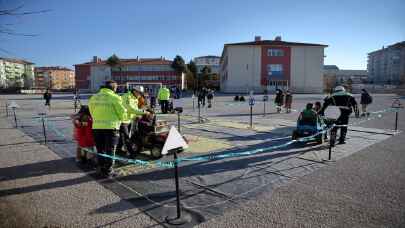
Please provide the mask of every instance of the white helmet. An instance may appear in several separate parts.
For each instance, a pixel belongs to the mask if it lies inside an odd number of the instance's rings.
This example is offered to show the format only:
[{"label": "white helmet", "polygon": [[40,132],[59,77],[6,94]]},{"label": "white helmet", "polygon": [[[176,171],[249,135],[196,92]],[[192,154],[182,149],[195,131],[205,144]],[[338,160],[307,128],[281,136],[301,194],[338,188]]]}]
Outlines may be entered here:
[{"label": "white helmet", "polygon": [[137,91],[141,93],[145,92],[144,91],[144,87],[139,85],[135,85],[137,86],[133,87],[133,90]]},{"label": "white helmet", "polygon": [[344,92],[345,90],[346,89],[342,86],[336,86],[334,90],[334,92],[340,92],[340,91]]}]

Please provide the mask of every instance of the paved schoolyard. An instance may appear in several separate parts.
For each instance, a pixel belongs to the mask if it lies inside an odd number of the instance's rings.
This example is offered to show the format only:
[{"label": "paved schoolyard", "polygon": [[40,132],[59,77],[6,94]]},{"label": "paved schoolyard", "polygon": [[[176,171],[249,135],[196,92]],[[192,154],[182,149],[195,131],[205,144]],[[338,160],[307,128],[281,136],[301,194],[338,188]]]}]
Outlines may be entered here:
[{"label": "paved schoolyard", "polygon": [[[373,145],[379,145],[394,135],[389,129],[393,127],[392,114],[388,113],[380,118],[364,122],[349,132],[347,144],[334,148],[333,158],[334,162],[326,162],[327,154],[327,145],[292,145],[276,150],[249,156],[218,160],[181,163],[182,202],[184,210],[194,218],[190,225],[201,223],[214,225],[219,224],[242,211],[234,208],[242,208],[246,211],[253,211],[248,205],[255,204],[276,194],[278,190],[291,186],[308,177],[341,164],[340,159],[350,160],[352,154],[369,149]],[[288,142],[299,112],[276,114],[271,102],[266,103],[266,116],[263,112],[264,108],[259,95],[253,110],[253,129],[249,129],[249,107],[247,103],[233,102],[230,96],[218,96],[212,109],[203,108],[201,112],[204,122],[199,124],[197,108],[193,109],[191,98],[182,99],[181,103],[185,110],[181,118],[182,132],[190,142],[190,149],[180,155],[187,156],[211,153],[219,154],[255,151]],[[119,168],[121,176],[111,181],[97,180],[104,188],[116,194],[122,201],[131,203],[135,208],[139,208],[162,225],[166,215],[174,212],[174,190],[171,170],[151,166],[146,168],[132,165],[126,165]],[[68,117],[72,112],[73,103],[70,96],[57,95],[53,102],[52,110],[48,113],[47,132],[49,142],[48,147],[62,159],[71,158],[74,154],[75,145],[71,140],[71,122]],[[1,98],[16,101],[21,107],[17,113],[21,131],[38,141],[43,139],[40,120],[33,117],[43,110],[43,102],[39,96],[10,96]],[[322,100],[322,95],[296,95],[293,109],[301,110],[307,102]],[[375,103],[370,110],[379,110],[390,106],[392,95],[375,96]],[[159,119],[164,119],[175,125],[177,125],[177,115],[159,115]],[[7,198],[18,188],[5,188]],[[113,213],[123,213],[127,209],[117,209]],[[255,219],[251,224],[260,224],[263,220]],[[72,166],[72,159],[64,161]],[[273,217],[269,216],[273,224],[277,224]],[[288,220],[279,219],[289,225]],[[91,175],[92,171],[87,169],[87,174]],[[403,134],[399,134],[393,138],[399,138]],[[8,122],[13,123],[11,117]],[[108,208],[101,208],[102,212]]]}]

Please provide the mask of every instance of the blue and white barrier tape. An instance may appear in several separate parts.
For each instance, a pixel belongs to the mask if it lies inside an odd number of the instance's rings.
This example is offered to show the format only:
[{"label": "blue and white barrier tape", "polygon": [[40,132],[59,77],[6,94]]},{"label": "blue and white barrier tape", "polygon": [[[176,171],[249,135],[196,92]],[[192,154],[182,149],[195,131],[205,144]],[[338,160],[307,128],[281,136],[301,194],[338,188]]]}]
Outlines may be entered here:
[{"label": "blue and white barrier tape", "polygon": [[[178,163],[189,161],[205,161],[223,159],[235,157],[249,156],[267,152],[273,151],[277,149],[284,148],[288,146],[297,142],[307,142],[313,140],[320,135],[325,133],[329,131],[334,127],[339,127],[356,125],[367,121],[382,117],[382,114],[389,112],[395,112],[398,110],[395,108],[390,108],[382,110],[369,113],[375,117],[370,117],[364,120],[358,121],[348,125],[337,125],[335,124],[313,135],[305,137],[300,138],[296,140],[291,140],[283,144],[271,146],[266,148],[261,148],[252,150],[248,150],[239,152],[230,152],[219,154],[198,155],[196,156],[182,157],[172,161],[148,161],[137,159],[132,159],[126,158],[119,156],[100,153],[90,150],[84,148],[85,151],[96,154],[103,157],[127,163],[132,164],[143,166],[152,166],[154,165],[163,168],[173,168],[175,163],[180,164]],[[53,124],[49,124],[51,121],[46,121],[47,126],[55,132],[59,136],[64,138],[64,136]],[[43,118],[46,119],[46,117]]]}]

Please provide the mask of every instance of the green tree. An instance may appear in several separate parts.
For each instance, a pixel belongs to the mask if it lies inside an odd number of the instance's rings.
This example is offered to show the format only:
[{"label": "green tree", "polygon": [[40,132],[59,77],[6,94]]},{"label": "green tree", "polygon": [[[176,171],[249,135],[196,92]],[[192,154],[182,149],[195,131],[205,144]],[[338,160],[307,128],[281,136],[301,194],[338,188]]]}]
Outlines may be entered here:
[{"label": "green tree", "polygon": [[[111,56],[106,60],[106,64],[110,66],[111,70],[111,78],[112,76],[113,68],[114,68],[120,65],[121,64],[121,60],[120,59],[117,55],[114,54]],[[120,82],[122,82],[121,73],[121,66],[120,69]]]},{"label": "green tree", "polygon": [[191,60],[187,65],[187,70],[188,68],[187,75],[187,82],[188,88],[196,89],[197,87],[197,78],[198,70],[196,64]]},{"label": "green tree", "polygon": [[201,76],[199,77],[199,81],[201,86],[207,86],[207,81],[210,80],[212,69],[211,71],[211,67],[207,66],[204,66],[201,70]]},{"label": "green tree", "polygon": [[174,58],[172,63],[171,66],[177,73],[185,73],[187,71],[187,67],[184,60],[181,56],[177,55],[176,56],[175,58]]}]

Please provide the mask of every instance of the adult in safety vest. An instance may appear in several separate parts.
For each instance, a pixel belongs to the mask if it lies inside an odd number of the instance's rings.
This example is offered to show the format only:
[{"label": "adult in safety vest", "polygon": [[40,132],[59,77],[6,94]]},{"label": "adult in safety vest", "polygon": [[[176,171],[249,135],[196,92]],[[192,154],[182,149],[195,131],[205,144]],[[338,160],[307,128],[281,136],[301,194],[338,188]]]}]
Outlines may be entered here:
[{"label": "adult in safety vest", "polygon": [[132,124],[136,124],[136,117],[140,117],[144,114],[148,114],[148,112],[143,110],[139,108],[138,101],[142,94],[145,89],[141,86],[135,86],[135,87],[122,96],[123,104],[127,111],[127,115],[122,122],[120,128],[120,140],[118,146],[118,150],[122,150],[121,149],[124,144],[131,158],[135,158],[136,154],[132,147],[132,143],[130,141],[130,134],[129,134],[131,130]]},{"label": "adult in safety vest", "polygon": [[168,108],[170,95],[170,90],[165,86],[163,86],[159,89],[158,94],[158,99],[161,106],[161,110],[163,114],[166,114],[168,112]]},{"label": "adult in safety vest", "polygon": [[351,94],[347,92],[343,86],[337,86],[334,91],[329,97],[325,98],[323,106],[319,113],[323,115],[328,106],[337,106],[340,111],[340,116],[336,119],[336,124],[341,126],[334,127],[332,130],[333,133],[337,133],[337,131],[340,127],[340,133],[339,144],[345,144],[345,139],[347,132],[348,127],[347,126],[349,122],[349,117],[353,111],[355,112],[357,117],[358,110],[357,103],[355,99]]},{"label": "adult in safety vest", "polygon": [[[125,120],[127,111],[123,105],[121,97],[115,93],[118,84],[114,81],[107,81],[97,94],[93,95],[90,99],[88,104],[91,115],[93,119],[93,135],[98,154],[103,154],[109,156],[115,155],[115,151],[119,140],[119,130],[121,123]],[[99,165],[98,170],[101,175],[107,176],[111,175],[113,160],[107,157],[99,155],[98,157]]]}]

